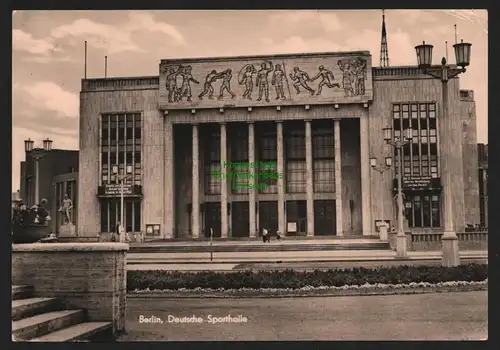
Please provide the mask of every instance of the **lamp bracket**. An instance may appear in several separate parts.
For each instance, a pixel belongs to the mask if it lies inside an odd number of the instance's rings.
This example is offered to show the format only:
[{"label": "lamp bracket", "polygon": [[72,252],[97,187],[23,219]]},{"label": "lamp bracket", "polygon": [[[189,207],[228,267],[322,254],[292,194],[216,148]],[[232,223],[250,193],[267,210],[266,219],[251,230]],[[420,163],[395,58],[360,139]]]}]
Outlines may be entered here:
[{"label": "lamp bracket", "polygon": [[447,82],[448,80],[453,78],[466,71],[466,69],[464,68],[451,68],[447,65],[441,65],[443,66],[423,69],[423,72],[427,75],[429,75],[435,78],[439,79],[443,82]]}]

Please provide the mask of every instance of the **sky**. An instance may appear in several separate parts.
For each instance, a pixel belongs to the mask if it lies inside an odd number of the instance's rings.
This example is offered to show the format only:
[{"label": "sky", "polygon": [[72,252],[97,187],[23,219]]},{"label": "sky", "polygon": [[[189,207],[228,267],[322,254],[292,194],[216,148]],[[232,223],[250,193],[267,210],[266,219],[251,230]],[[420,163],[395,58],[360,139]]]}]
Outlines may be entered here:
[{"label": "sky", "polygon": [[[79,94],[84,71],[84,41],[88,41],[87,62],[87,78],[104,78],[104,56],[108,57],[108,77],[158,75],[160,59],[175,58],[249,55],[260,55],[280,53],[327,52],[367,50],[371,52],[374,66],[379,66],[382,10],[316,11],[241,11],[221,11],[13,11],[13,51],[12,55],[13,93],[13,176],[12,181],[13,191],[19,190],[20,163],[24,158],[24,140],[30,138],[38,145],[47,137],[53,140],[53,149],[78,149]],[[487,10],[385,10],[390,66],[416,65],[415,46],[424,41],[434,45],[434,63],[438,64],[446,51],[444,42],[448,40],[449,62],[455,63],[452,45],[455,40],[454,27],[456,23],[458,40],[472,43],[471,65],[460,79],[461,89],[474,89],[476,104],[478,142],[487,143],[488,47]]]}]

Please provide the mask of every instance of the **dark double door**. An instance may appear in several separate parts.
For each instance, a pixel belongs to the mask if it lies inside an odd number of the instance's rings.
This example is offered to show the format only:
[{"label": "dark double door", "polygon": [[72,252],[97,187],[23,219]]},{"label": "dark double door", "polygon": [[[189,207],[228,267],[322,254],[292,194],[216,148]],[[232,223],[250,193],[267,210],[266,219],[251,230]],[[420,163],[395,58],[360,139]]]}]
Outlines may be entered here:
[{"label": "dark double door", "polygon": [[231,237],[249,237],[249,202],[232,202],[231,207]]},{"label": "dark double door", "polygon": [[221,237],[221,206],[220,202],[210,202],[204,204],[205,211],[204,215],[205,223],[204,221],[205,227],[205,237],[210,237],[210,229],[213,229],[213,237]]},{"label": "dark double door", "polygon": [[259,233],[262,233],[263,228],[270,230],[274,233],[278,230],[278,201],[260,201],[259,204]]},{"label": "dark double door", "polygon": [[314,200],[314,223],[315,235],[336,235],[336,206],[334,200]]}]

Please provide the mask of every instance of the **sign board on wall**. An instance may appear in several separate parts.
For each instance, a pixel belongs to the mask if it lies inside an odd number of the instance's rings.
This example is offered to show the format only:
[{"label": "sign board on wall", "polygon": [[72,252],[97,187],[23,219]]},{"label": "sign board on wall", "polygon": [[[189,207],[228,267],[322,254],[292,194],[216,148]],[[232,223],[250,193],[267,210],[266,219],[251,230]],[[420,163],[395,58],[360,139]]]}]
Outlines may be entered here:
[{"label": "sign board on wall", "polygon": [[[403,177],[402,182],[402,189],[405,191],[421,191],[438,190],[442,189],[440,178],[432,178],[428,176],[413,176],[411,177]],[[393,190],[397,192],[397,179],[394,179],[394,186]]]},{"label": "sign board on wall", "polygon": [[297,223],[295,222],[288,222],[287,225],[287,232],[296,232],[297,230]]},{"label": "sign board on wall", "polygon": [[[104,195],[121,195],[121,185],[119,184],[105,184],[104,187]],[[132,184],[124,184],[123,187],[123,191],[125,196],[134,194],[134,185]]]},{"label": "sign board on wall", "polygon": [[262,106],[320,104],[363,103],[373,100],[372,81],[372,65],[370,52],[324,53],[265,56],[172,60],[162,60],[160,64],[160,109],[183,109]]}]

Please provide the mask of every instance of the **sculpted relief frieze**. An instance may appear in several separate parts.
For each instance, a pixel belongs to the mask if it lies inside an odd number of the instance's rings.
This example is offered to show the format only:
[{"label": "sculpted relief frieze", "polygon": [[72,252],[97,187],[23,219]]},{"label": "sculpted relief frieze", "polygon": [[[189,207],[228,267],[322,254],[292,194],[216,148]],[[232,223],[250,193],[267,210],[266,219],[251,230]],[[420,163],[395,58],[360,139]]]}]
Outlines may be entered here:
[{"label": "sculpted relief frieze", "polygon": [[229,106],[241,107],[248,106],[294,105],[299,104],[352,103],[366,102],[372,99],[371,66],[371,57],[367,54],[344,55],[326,54],[319,56],[309,56],[254,59],[224,59],[177,61],[162,61],[160,68],[160,107],[166,109],[211,108]]}]

